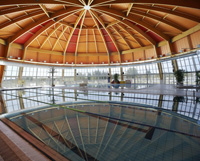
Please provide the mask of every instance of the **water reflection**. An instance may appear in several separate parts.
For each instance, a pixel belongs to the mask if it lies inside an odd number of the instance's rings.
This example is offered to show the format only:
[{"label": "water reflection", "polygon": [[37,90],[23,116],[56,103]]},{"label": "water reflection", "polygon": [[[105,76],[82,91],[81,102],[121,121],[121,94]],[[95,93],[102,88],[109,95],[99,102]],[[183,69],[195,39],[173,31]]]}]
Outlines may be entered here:
[{"label": "water reflection", "polygon": [[200,136],[199,125],[195,124],[194,120],[187,120],[181,118],[177,114],[151,108],[146,108],[129,104],[107,103],[94,103],[82,102],[82,103],[62,105],[60,108],[53,106],[23,111],[16,114],[11,114],[7,116],[7,118],[29,133],[67,158],[73,161],[86,160],[99,160],[106,161],[115,160],[119,161],[134,160],[153,160],[157,161],[168,160],[173,160],[174,157],[176,161],[183,160],[192,160],[197,161],[200,156]]},{"label": "water reflection", "polygon": [[0,95],[0,103],[1,101],[0,112],[1,114],[6,113],[17,111],[23,109],[41,106],[50,103],[54,104],[68,102],[89,101],[111,101],[122,102],[137,103],[155,106],[163,109],[167,109],[186,116],[199,120],[200,118],[200,107],[199,98],[187,97],[181,97],[165,95],[160,95],[142,94],[136,93],[106,92],[91,91],[83,88],[78,90],[76,89],[67,89],[45,88],[40,89],[34,89],[16,90],[2,91]]}]

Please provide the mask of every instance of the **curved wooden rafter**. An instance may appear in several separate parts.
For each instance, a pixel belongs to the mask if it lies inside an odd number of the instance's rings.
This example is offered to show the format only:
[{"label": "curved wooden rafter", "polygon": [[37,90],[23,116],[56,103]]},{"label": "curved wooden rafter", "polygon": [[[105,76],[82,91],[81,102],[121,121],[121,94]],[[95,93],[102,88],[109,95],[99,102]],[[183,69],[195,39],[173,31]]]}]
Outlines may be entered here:
[{"label": "curved wooden rafter", "polygon": [[23,35],[35,27],[50,20],[57,18],[58,20],[58,17],[63,16],[63,18],[68,14],[72,13],[72,15],[75,11],[80,10],[80,8],[74,7],[69,7],[71,8],[67,8],[65,11],[65,9],[61,10],[60,11],[55,13],[51,15],[51,18],[49,18],[46,16],[43,17],[34,23],[33,23],[29,25],[25,28],[22,30],[21,30],[16,34],[12,37],[11,38],[11,42],[9,43],[12,43],[21,36]]},{"label": "curved wooden rafter", "polygon": [[47,16],[48,17],[50,18],[50,16],[48,12],[46,7],[44,6],[46,5],[40,4],[39,5],[40,7],[44,12]]},{"label": "curved wooden rafter", "polygon": [[[94,21],[96,26],[97,26],[99,32],[103,41],[104,45],[105,46],[108,58],[108,64],[110,64],[110,55],[107,44],[106,43],[106,42],[101,29],[100,29],[98,21],[97,21],[91,12],[92,11],[89,11],[91,16],[92,16],[93,21]],[[95,42],[96,44],[96,39]]]},{"label": "curved wooden rafter", "polygon": [[138,4],[136,3],[143,4],[156,4],[172,6],[187,7],[193,8],[200,9],[199,2],[198,0],[189,0],[191,1],[185,0],[95,0],[92,4],[92,6],[109,5],[119,4],[124,3],[131,3]]},{"label": "curved wooden rafter", "polygon": [[39,30],[30,38],[29,39],[24,45],[24,49],[22,57],[22,60],[26,59],[25,58],[27,49],[30,44],[36,39],[38,39],[36,38],[42,34],[42,33],[48,29],[53,25],[57,23],[61,20],[71,15],[72,14],[71,11],[68,13],[63,15],[57,18],[56,21],[51,21],[46,24],[45,27],[44,27]]},{"label": "curved wooden rafter", "polygon": [[107,13],[105,14],[115,19],[125,25],[129,27],[137,32],[141,35],[148,41],[152,44],[155,45],[156,45],[155,39],[154,41],[149,35],[148,35],[138,27],[125,19],[123,20],[118,16],[116,16],[112,14]]},{"label": "curved wooden rafter", "polygon": [[17,5],[31,5],[29,4],[33,5],[46,4],[60,4],[67,5],[65,4],[73,5],[79,7],[83,6],[82,5],[79,1],[80,0],[38,0],[40,1],[32,0],[16,0],[18,1],[10,0],[1,0],[0,2],[0,6],[4,6]]},{"label": "curved wooden rafter", "polygon": [[[105,7],[94,7],[96,8],[92,8],[94,9],[110,15],[113,17],[115,17],[117,16],[121,19],[121,18],[126,19],[130,21],[138,24],[144,27],[149,30],[150,30],[159,36],[168,41],[170,40],[170,37],[169,36],[164,34],[160,31],[156,29],[148,24],[138,19],[134,18],[134,17],[129,15],[129,16],[126,17],[125,14],[119,11]],[[123,21],[124,21],[126,20],[121,20]]]},{"label": "curved wooden rafter", "polygon": [[19,7],[14,8],[0,12],[0,17],[2,15],[6,15],[12,13],[13,15],[13,13],[25,11],[30,10],[35,10],[40,9],[40,6],[36,5],[33,6]]},{"label": "curved wooden rafter", "polygon": [[117,25],[131,36],[136,42],[137,43],[142,47],[144,47],[143,43],[132,34],[129,30],[124,28],[121,24],[118,23]]},{"label": "curved wooden rafter", "polygon": [[131,14],[138,15],[150,18],[166,24],[175,28],[182,32],[187,30],[188,29],[184,27],[177,24],[173,22],[162,18],[154,15],[152,14],[148,14],[140,12],[136,10],[132,10],[134,11],[130,11]]},{"label": "curved wooden rafter", "polygon": [[104,22],[103,21],[98,15],[95,11],[91,10],[91,11],[94,16],[100,23],[106,31],[114,44],[117,50],[119,57],[119,61],[121,64],[121,54],[118,46],[115,40],[110,32],[105,26]]},{"label": "curved wooden rafter", "polygon": [[44,14],[44,12],[42,11],[37,11],[39,12],[30,13],[27,15],[26,15],[19,17],[16,18],[11,21],[6,21],[5,23],[1,24],[0,25],[0,29],[2,29],[11,25],[20,21],[30,18],[32,18],[32,17]]},{"label": "curved wooden rafter", "polygon": [[174,11],[170,9],[162,7],[154,6],[150,6],[138,4],[135,4],[131,7],[133,8],[137,8],[138,10],[138,8],[150,10],[157,11],[170,14],[173,15],[184,18],[191,20],[195,22],[200,22],[200,18],[193,16],[189,14],[186,14],[182,12]]},{"label": "curved wooden rafter", "polygon": [[131,49],[131,45],[130,44],[124,37],[120,32],[115,26],[111,26],[111,28],[113,28],[116,33],[120,36],[129,48],[130,49]]},{"label": "curved wooden rafter", "polygon": [[83,14],[80,26],[80,28],[78,32],[78,36],[76,45],[75,54],[75,66],[77,63],[77,54],[78,48],[80,37],[81,32],[82,30],[83,24],[85,17],[86,13],[86,9]]},{"label": "curved wooden rafter", "polygon": [[72,29],[69,36],[64,49],[63,54],[64,52],[63,62],[65,65],[65,59],[66,53],[69,43],[76,28],[83,15],[85,11],[86,10],[82,10],[81,13],[80,13],[78,18],[77,18],[73,28]]}]

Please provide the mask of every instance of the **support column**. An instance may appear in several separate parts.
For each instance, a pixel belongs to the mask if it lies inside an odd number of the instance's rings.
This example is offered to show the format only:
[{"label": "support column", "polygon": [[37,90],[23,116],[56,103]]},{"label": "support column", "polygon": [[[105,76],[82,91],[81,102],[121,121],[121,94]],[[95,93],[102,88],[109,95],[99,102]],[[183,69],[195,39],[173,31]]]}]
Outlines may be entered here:
[{"label": "support column", "polygon": [[77,89],[74,89],[74,93],[75,101],[77,101],[77,97],[78,93],[77,95]]},{"label": "support column", "polygon": [[192,50],[193,48],[192,41],[190,35],[188,35],[187,38],[188,43],[189,47],[189,50]]},{"label": "support column", "polygon": [[22,60],[25,60],[26,55],[27,51],[27,47],[24,47],[22,58]]},{"label": "support column", "polygon": [[111,74],[111,68],[109,68],[109,70],[110,82],[112,81],[112,74],[111,76],[112,72]]},{"label": "support column", "polygon": [[62,79],[64,85],[64,69],[62,69]]},{"label": "support column", "polygon": [[5,102],[2,95],[2,92],[0,92],[0,114],[8,113],[7,112],[7,110]]},{"label": "support column", "polygon": [[6,68],[5,65],[0,65],[0,88],[2,88],[2,83],[5,71]]},{"label": "support column", "polygon": [[120,68],[121,80],[122,82],[124,80],[123,73],[123,68],[121,66]]},{"label": "support column", "polygon": [[74,69],[74,81],[76,81],[76,78],[77,74],[76,69]]},{"label": "support column", "polygon": [[6,58],[10,57],[9,56],[11,45],[10,40],[9,38],[6,42],[6,43],[3,56]]},{"label": "support column", "polygon": [[25,109],[24,106],[24,104],[22,96],[22,91],[19,90],[18,93],[19,97],[20,109]]},{"label": "support column", "polygon": [[19,70],[18,81],[18,85],[19,87],[23,87],[22,72],[23,74],[23,67],[20,67]]},{"label": "support column", "polygon": [[159,71],[160,80],[163,80],[163,74],[162,67],[161,63],[157,63]]},{"label": "support column", "polygon": [[[173,44],[168,41],[167,43],[170,53],[171,57],[172,56],[175,54],[175,50]],[[177,71],[178,69],[177,61],[176,60],[172,60],[173,70],[173,72]]]},{"label": "support column", "polygon": [[159,98],[158,107],[161,108],[162,108],[163,99],[163,95],[160,95]]},{"label": "support column", "polygon": [[155,56],[158,58],[159,58],[161,54],[159,48],[154,45],[153,47],[155,52]]},{"label": "support column", "polygon": [[124,95],[125,94],[121,92],[121,102],[123,102]]},{"label": "support column", "polygon": [[178,65],[176,60],[172,60],[173,70],[174,72],[178,70]]},{"label": "support column", "polygon": [[175,54],[176,53],[172,43],[168,41],[167,40],[167,45],[169,49],[169,51],[171,56]]}]

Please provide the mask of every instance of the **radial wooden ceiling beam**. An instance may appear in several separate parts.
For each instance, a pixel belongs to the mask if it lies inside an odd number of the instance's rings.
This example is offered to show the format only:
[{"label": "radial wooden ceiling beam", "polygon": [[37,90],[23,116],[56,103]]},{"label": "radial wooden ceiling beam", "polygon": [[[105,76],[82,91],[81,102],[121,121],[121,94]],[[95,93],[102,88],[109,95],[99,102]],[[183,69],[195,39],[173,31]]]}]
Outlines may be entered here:
[{"label": "radial wooden ceiling beam", "polygon": [[134,36],[129,30],[124,28],[125,27],[120,24],[116,24],[119,26],[133,38],[142,48],[144,46],[142,42],[141,43],[140,39],[136,39],[138,38]]},{"label": "radial wooden ceiling beam", "polygon": [[184,27],[173,22],[169,20],[164,19],[161,17],[159,17],[155,15],[151,14],[147,14],[143,12],[140,12],[136,10],[134,10],[129,13],[134,14],[144,16],[158,21],[164,23],[177,29],[182,32],[187,30],[188,29]]},{"label": "radial wooden ceiling beam", "polygon": [[96,37],[94,29],[92,30],[93,32],[94,39],[95,45],[96,53],[98,53],[98,49],[97,44]]},{"label": "radial wooden ceiling beam", "polygon": [[130,3],[127,11],[126,16],[128,16],[132,8],[133,4],[132,2],[131,5]]},{"label": "radial wooden ceiling beam", "polygon": [[92,6],[103,5],[110,5],[124,3],[131,3],[138,4],[136,3],[143,4],[155,4],[176,6],[182,7],[186,7],[200,9],[199,1],[197,0],[189,0],[191,1],[185,0],[95,0],[92,4]]},{"label": "radial wooden ceiling beam", "polygon": [[50,18],[50,16],[45,6],[46,5],[40,4],[39,5],[44,12],[47,16],[48,17]]},{"label": "radial wooden ceiling beam", "polygon": [[92,13],[101,24],[108,34],[115,46],[118,52],[120,64],[121,62],[121,54],[118,46],[116,42],[115,41],[115,40],[108,29],[106,28],[104,22],[103,21],[98,15],[95,11],[91,10]]},{"label": "radial wooden ceiling beam", "polygon": [[74,7],[69,7],[71,8],[67,8],[66,10],[64,9],[57,12],[53,14],[52,14],[51,18],[49,18],[45,16],[40,19],[34,23],[32,23],[22,30],[21,30],[13,36],[11,38],[11,43],[12,43],[16,40],[21,36],[28,32],[29,31],[37,26],[42,24],[43,23],[58,17],[63,16],[63,17],[67,15],[67,14],[69,15],[70,13],[74,13],[75,11],[80,10],[80,8]]},{"label": "radial wooden ceiling beam", "polygon": [[68,46],[74,32],[78,24],[82,17],[85,12],[85,10],[82,10],[80,14],[79,15],[79,16],[76,20],[75,25],[74,23],[74,28],[72,28],[72,29],[69,36],[67,41],[63,52],[64,52],[63,63],[65,63],[65,57]]},{"label": "radial wooden ceiling beam", "polygon": [[117,15],[120,19],[123,18],[121,19],[126,19],[133,22],[137,23],[142,26],[149,30],[150,30],[159,36],[168,41],[170,40],[170,37],[169,36],[164,34],[160,31],[156,29],[148,24],[138,19],[137,19],[130,15],[126,17],[125,14],[119,11],[105,7],[96,7],[92,9],[98,10],[107,14],[107,15],[111,15],[111,17],[115,17],[115,20]]},{"label": "radial wooden ceiling beam", "polygon": [[84,16],[83,14],[82,18],[79,31],[78,33],[77,44],[76,42],[75,56],[75,65],[77,62],[77,54],[79,43],[81,32],[81,30],[83,26],[84,19],[86,14],[86,9],[84,12]]},{"label": "radial wooden ceiling beam", "polygon": [[138,27],[130,22],[126,20],[122,20],[119,16],[115,16],[112,14],[106,13],[106,14],[122,23],[123,24],[127,26],[136,31],[141,35],[152,44],[155,45],[156,45],[156,42],[148,35]]},{"label": "radial wooden ceiling beam", "polygon": [[162,7],[163,8],[155,6],[150,6],[138,4],[134,4],[133,7],[134,8],[138,8],[152,10],[166,13],[178,16],[184,18],[197,22],[200,22],[200,18],[198,17],[193,16],[189,14],[184,13],[182,12],[174,11],[170,9]]},{"label": "radial wooden ceiling beam", "polygon": [[[108,64],[110,64],[110,55],[107,44],[106,43],[105,39],[101,30],[99,26],[99,24],[97,20],[95,18],[91,12],[91,10],[89,11],[91,16],[92,16],[92,18],[96,25],[100,34],[102,39],[107,52],[108,60]],[[96,43],[96,40],[95,41]]]},{"label": "radial wooden ceiling beam", "polygon": [[30,10],[35,10],[40,8],[40,6],[36,5],[32,6],[29,6],[17,8],[18,7],[7,10],[3,11],[0,12],[0,16],[3,15],[9,14],[12,13],[20,12]]},{"label": "radial wooden ceiling beam", "polygon": [[45,13],[43,11],[39,11],[39,12],[30,13],[27,15],[21,16],[16,18],[11,21],[7,21],[4,23],[0,24],[0,29],[2,29],[8,26],[18,22],[22,20],[23,20],[36,16],[43,14]]},{"label": "radial wooden ceiling beam", "polygon": [[80,0],[20,0],[14,1],[16,0],[1,0],[0,2],[0,6],[4,6],[17,5],[31,5],[46,4],[66,4],[64,5],[68,4],[76,6],[82,6],[82,4],[78,1]]},{"label": "radial wooden ceiling beam", "polygon": [[129,48],[130,49],[131,49],[131,45],[130,44],[123,36],[118,30],[115,26],[112,26],[112,27],[118,34],[123,40]]}]

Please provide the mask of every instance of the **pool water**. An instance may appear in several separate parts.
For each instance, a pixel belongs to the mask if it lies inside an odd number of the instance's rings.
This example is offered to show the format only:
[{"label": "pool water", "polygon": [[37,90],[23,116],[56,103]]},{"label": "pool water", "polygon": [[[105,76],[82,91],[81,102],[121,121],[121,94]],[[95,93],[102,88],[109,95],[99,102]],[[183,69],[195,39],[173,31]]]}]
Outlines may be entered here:
[{"label": "pool water", "polygon": [[68,159],[76,161],[83,160],[127,161],[153,160],[158,161],[166,160],[198,161],[200,157],[200,105],[199,100],[192,97],[183,97],[163,95],[140,94],[132,93],[100,92],[96,91],[71,89],[62,89],[43,88],[39,89],[11,90],[2,92],[0,101],[3,108],[1,117],[6,118],[36,138],[41,142],[47,145]]}]

